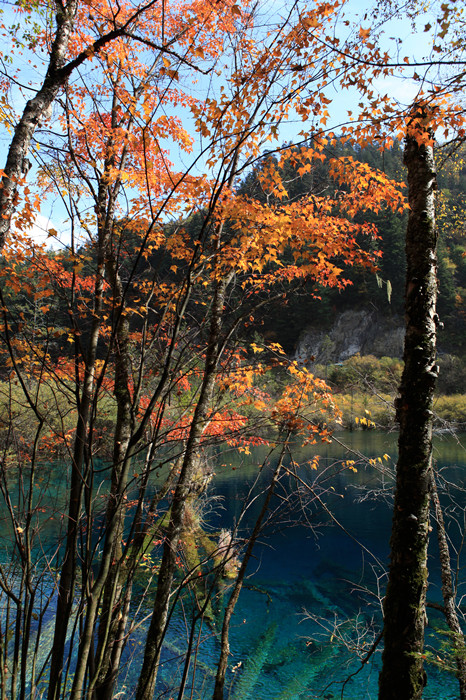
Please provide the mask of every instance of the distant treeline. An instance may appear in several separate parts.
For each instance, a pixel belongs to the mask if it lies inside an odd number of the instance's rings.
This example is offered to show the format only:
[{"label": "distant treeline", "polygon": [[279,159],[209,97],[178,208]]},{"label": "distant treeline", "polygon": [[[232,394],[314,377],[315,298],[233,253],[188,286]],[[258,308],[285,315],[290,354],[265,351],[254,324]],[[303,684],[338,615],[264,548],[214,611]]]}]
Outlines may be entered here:
[{"label": "distant treeline", "polygon": [[[272,313],[268,308],[267,316],[262,319],[262,334],[281,343],[288,352],[292,352],[301,333],[308,325],[320,325],[324,328],[330,327],[337,313],[350,309],[357,310],[374,304],[383,315],[403,314],[405,274],[404,240],[408,214],[398,215],[386,210],[378,214],[365,214],[364,219],[376,225],[380,237],[376,242],[361,238],[359,242],[362,247],[373,246],[382,252],[378,274],[355,268],[345,270],[345,275],[352,283],[342,291],[330,288],[316,289],[312,280],[303,284],[277,303]],[[442,325],[439,336],[439,345],[448,352],[462,355],[465,349],[466,333],[466,240],[465,233],[466,207],[466,148],[449,157],[439,149],[438,198],[437,224],[439,233],[438,264],[439,290],[438,311]],[[392,178],[402,182],[405,176],[402,145],[396,140],[391,149],[381,152],[375,145],[362,148],[341,142],[327,151],[328,158],[350,156],[384,172]],[[290,160],[281,172],[291,199],[295,199],[311,193],[318,195],[334,193],[335,185],[329,174],[329,159],[316,164],[312,171],[301,176],[296,172]],[[264,196],[257,173],[260,165],[240,184],[239,191],[259,199]]]}]

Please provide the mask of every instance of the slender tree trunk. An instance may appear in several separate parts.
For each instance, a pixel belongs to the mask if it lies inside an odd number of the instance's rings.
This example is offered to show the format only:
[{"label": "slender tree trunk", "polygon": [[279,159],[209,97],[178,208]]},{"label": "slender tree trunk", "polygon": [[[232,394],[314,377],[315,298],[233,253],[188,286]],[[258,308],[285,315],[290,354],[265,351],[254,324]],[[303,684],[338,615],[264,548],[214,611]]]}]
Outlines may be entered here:
[{"label": "slender tree trunk", "polygon": [[230,649],[229,644],[229,632],[231,619],[241,591],[247,567],[252,555],[255,544],[260,533],[282,468],[285,451],[287,447],[289,436],[288,434],[283,447],[279,460],[275,469],[267,491],[267,495],[265,499],[251,535],[229,600],[224,613],[221,637],[221,648],[219,661],[217,667],[217,671],[213,696],[212,700],[224,700],[224,687]]},{"label": "slender tree trunk", "polygon": [[426,681],[422,657],[425,621],[425,600],[427,584],[427,557],[432,439],[432,403],[437,373],[436,360],[436,301],[437,293],[436,260],[435,201],[436,177],[431,134],[424,125],[426,114],[417,106],[408,128],[404,158],[407,167],[410,211],[406,237],[407,276],[406,285],[406,331],[404,355],[405,364],[397,404],[397,417],[400,425],[399,450],[392,529],[389,577],[384,607],[384,642],[383,663],[379,681],[379,700],[416,700],[421,698]]},{"label": "slender tree trunk", "polygon": [[61,71],[65,61],[71,32],[78,5],[78,0],[70,0],[65,4],[57,5],[56,20],[57,26],[54,41],[52,45],[48,69],[42,87],[32,99],[27,102],[22,116],[16,128],[9,149],[0,190],[0,250],[2,249],[11,224],[11,219],[15,209],[15,197],[19,182],[27,175],[30,165],[27,159],[31,140],[35,130],[52,104],[68,76]]},{"label": "slender tree trunk", "polygon": [[103,285],[104,279],[103,244],[99,251],[95,288],[95,298],[94,311],[82,391],[79,401],[78,418],[71,472],[68,512],[66,544],[58,591],[56,618],[49,679],[48,700],[56,700],[60,697],[63,662],[68,625],[72,610],[76,572],[76,551],[85,476],[83,471],[91,406],[93,398],[95,367],[97,348],[101,325],[101,315],[103,300]]},{"label": "slender tree trunk", "polygon": [[[102,313],[104,301],[104,282],[109,253],[109,245],[113,227],[113,219],[115,199],[108,196],[107,178],[103,177],[99,187],[97,200],[98,228],[97,264],[95,273],[94,304],[92,326],[87,353],[82,393],[78,400],[78,421],[74,448],[69,499],[67,539],[58,592],[56,619],[49,679],[48,700],[58,700],[61,690],[61,681],[67,629],[72,610],[76,572],[77,539],[82,505],[82,496],[85,482],[89,477],[84,474],[83,468],[88,440],[88,433],[91,407],[94,396],[94,378],[98,344],[102,322]],[[111,157],[106,159],[105,174],[114,163],[113,162]],[[84,642],[81,638],[78,659],[82,658],[81,651]],[[86,626],[90,613],[86,610]]]},{"label": "slender tree trunk", "polygon": [[107,264],[108,276],[114,290],[113,294],[118,312],[116,336],[115,381],[114,393],[117,405],[117,417],[115,431],[111,490],[106,519],[109,526],[113,519],[117,523],[111,531],[113,535],[112,552],[112,565],[104,590],[102,602],[102,611],[99,621],[99,642],[96,656],[99,665],[96,692],[97,700],[111,700],[113,693],[113,687],[124,642],[124,633],[127,617],[126,611],[129,607],[122,598],[121,562],[125,515],[126,511],[124,497],[126,493],[128,472],[131,461],[131,452],[128,448],[133,429],[132,401],[129,387],[130,383],[129,326],[128,317],[121,312],[124,308],[123,285],[114,261],[110,259]]},{"label": "slender tree trunk", "polygon": [[466,648],[464,636],[457,614],[456,603],[456,597],[452,577],[450,554],[445,528],[443,513],[438,495],[435,476],[432,470],[431,477],[431,493],[437,528],[437,535],[441,568],[442,590],[445,617],[452,634],[452,639],[456,660],[458,681],[461,700],[466,700]]},{"label": "slender tree trunk", "polygon": [[116,315],[115,324],[115,375],[114,390],[117,406],[117,415],[115,428],[111,486],[106,518],[106,535],[103,556],[99,573],[88,594],[88,604],[86,611],[85,630],[80,640],[77,664],[72,689],[71,698],[80,697],[88,665],[95,626],[98,606],[104,588],[102,604],[102,624],[100,630],[107,630],[101,638],[96,660],[98,675],[106,640],[109,633],[116,638],[120,613],[119,609],[112,614],[115,600],[119,599],[120,592],[118,562],[121,555],[121,544],[124,525],[124,504],[123,497],[126,491],[127,477],[131,456],[128,446],[132,433],[132,404],[130,391],[129,324],[125,311],[123,287],[111,249],[111,238],[114,232],[114,215],[116,198],[119,187],[119,181],[111,188],[108,173],[115,163],[110,141],[105,166],[105,172],[99,185],[99,193],[97,204],[99,227],[99,239],[103,256],[103,262],[112,290],[112,300]]},{"label": "slender tree trunk", "polygon": [[153,700],[162,645],[166,629],[172,585],[175,574],[177,552],[184,523],[186,504],[190,492],[192,479],[197,466],[197,452],[206,422],[215,380],[215,375],[219,359],[221,318],[229,279],[223,279],[217,283],[213,304],[208,348],[206,354],[204,376],[187,443],[183,463],[173,499],[168,530],[165,540],[152,616],[147,636],[143,663],[136,693],[136,700]]}]

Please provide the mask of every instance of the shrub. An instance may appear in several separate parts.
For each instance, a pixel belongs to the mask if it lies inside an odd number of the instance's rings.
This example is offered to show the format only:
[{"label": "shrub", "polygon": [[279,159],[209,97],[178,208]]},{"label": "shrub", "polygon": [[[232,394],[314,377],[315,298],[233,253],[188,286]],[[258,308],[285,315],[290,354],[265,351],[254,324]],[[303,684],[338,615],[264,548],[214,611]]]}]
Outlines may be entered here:
[{"label": "shrub", "polygon": [[434,411],[438,422],[448,421],[458,427],[466,427],[466,394],[454,394],[447,396],[438,396],[435,400],[434,407]]},{"label": "shrub", "polygon": [[[371,355],[363,356],[356,354],[344,362],[332,365],[326,368],[328,381],[341,391],[345,391],[349,389],[370,390],[381,392],[396,392],[400,382],[403,365],[401,359],[387,357],[377,358]],[[325,368],[319,366],[319,372],[324,376]]]}]

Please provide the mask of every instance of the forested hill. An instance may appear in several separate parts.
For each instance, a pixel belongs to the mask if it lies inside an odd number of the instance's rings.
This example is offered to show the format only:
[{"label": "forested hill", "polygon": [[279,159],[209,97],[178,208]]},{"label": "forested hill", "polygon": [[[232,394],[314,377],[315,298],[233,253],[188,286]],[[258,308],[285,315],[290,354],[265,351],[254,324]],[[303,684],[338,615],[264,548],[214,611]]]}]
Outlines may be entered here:
[{"label": "forested hill", "polygon": [[[384,317],[403,317],[404,278],[405,274],[404,240],[408,214],[401,215],[385,210],[378,214],[365,214],[364,218],[376,224],[379,237],[377,241],[361,240],[359,245],[375,247],[382,252],[378,275],[368,270],[354,268],[346,269],[345,276],[352,282],[343,290],[326,287],[316,290],[313,281],[309,280],[277,303],[262,319],[260,333],[266,337],[280,342],[289,353],[293,352],[302,333],[309,327],[329,330],[340,313],[349,310],[376,310]],[[438,264],[439,285],[438,312],[443,326],[439,334],[439,348],[446,352],[464,355],[466,334],[466,315],[464,303],[466,298],[466,238],[465,233],[466,205],[465,152],[458,152],[453,158],[449,158],[439,149],[438,196],[438,229],[439,233]],[[341,143],[336,149],[328,150],[327,157],[350,156],[384,172],[389,176],[399,181],[404,179],[403,151],[400,143],[396,141],[391,149],[382,153],[373,145],[362,149]],[[298,175],[290,160],[281,172],[290,197],[295,199],[311,193],[318,195],[334,190],[335,185],[329,175],[328,158],[303,176]],[[241,183],[239,191],[257,199],[264,198],[258,175],[265,162]]]},{"label": "forested hill", "polygon": [[[285,283],[271,291],[262,313],[256,303],[252,321],[243,330],[243,337],[252,341],[258,338],[280,343],[288,354],[294,355],[300,339],[310,327],[328,333],[341,313],[349,310],[376,312],[378,316],[390,320],[397,319],[402,326],[405,264],[404,255],[404,238],[407,220],[407,214],[396,214],[386,209],[376,213],[357,214],[356,222],[368,221],[374,224],[378,232],[378,238],[359,235],[358,243],[363,249],[381,251],[377,271],[342,265],[344,276],[349,282],[344,289],[327,286],[322,287],[312,278],[304,277]],[[459,151],[454,158],[442,161],[439,177],[438,229],[440,234],[439,255],[439,271],[440,291],[438,309],[443,328],[440,332],[439,345],[441,351],[463,356],[466,333],[466,315],[464,311],[466,292],[466,240],[464,234],[464,223],[466,212],[466,182],[464,178],[463,153]],[[316,160],[307,172],[299,174],[291,152],[278,169],[290,201],[314,194],[316,198],[335,196],[337,187],[328,170],[331,158],[351,157],[385,172],[389,177],[401,181],[404,175],[402,146],[396,141],[391,149],[382,153],[376,147],[368,146],[363,149],[341,143],[326,151],[322,161]],[[36,273],[31,265],[29,286],[20,289],[8,284],[5,298],[12,319],[19,320],[11,325],[21,334],[21,327],[30,322],[45,341],[53,357],[69,353],[69,335],[59,329],[67,327],[68,301],[58,290],[49,300],[46,319],[41,306],[35,301],[34,284]],[[175,284],[182,273],[179,261],[175,266],[169,254],[158,250],[149,253],[137,263],[136,274],[144,278],[150,268],[162,284]],[[58,264],[63,272],[71,277],[79,272],[80,284],[85,286],[94,264],[92,247],[84,246],[74,258],[65,251],[49,252],[50,265]],[[265,156],[245,178],[236,184],[238,196],[270,202],[270,195],[263,191],[261,174],[277,156]],[[120,222],[120,227],[125,230],[125,246],[118,252],[123,275],[125,266],[130,268],[132,252],[131,241],[137,243],[138,233],[130,223]],[[189,239],[194,240],[203,226],[202,214],[172,225]],[[199,298],[194,301],[190,316],[195,322],[207,302]],[[134,313],[130,324],[136,329],[141,320]],[[244,310],[245,298],[238,296],[234,302]],[[284,250],[283,260],[292,252]],[[210,292],[206,287],[205,294],[207,300]],[[339,184],[342,193],[346,186]]]}]

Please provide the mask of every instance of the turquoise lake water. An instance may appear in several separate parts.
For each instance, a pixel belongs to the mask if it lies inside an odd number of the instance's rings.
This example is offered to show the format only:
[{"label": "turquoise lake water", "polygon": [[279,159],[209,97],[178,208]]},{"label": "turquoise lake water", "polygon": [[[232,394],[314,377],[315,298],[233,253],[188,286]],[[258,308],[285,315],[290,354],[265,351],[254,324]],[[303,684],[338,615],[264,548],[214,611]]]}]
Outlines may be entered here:
[{"label": "turquoise lake water", "polygon": [[[305,487],[285,478],[271,507],[278,511],[262,535],[234,616],[230,637],[231,649],[227,696],[232,700],[301,700],[315,698],[376,699],[380,649],[362,666],[359,660],[366,655],[380,630],[380,594],[385,584],[384,567],[387,562],[391,518],[390,509],[391,480],[339,444],[295,450],[292,458],[301,465],[315,453],[322,455],[318,472],[301,466],[298,473],[303,480],[313,483],[320,471],[332,477],[313,489],[333,512],[341,527],[335,524],[319,503],[305,503],[311,498]],[[216,456],[222,464],[215,482],[215,492],[221,499],[211,516],[213,526],[229,526],[239,515],[250,483],[256,476],[263,450],[244,457],[241,467],[236,456],[220,453]],[[435,456],[439,467],[450,480],[462,486],[466,481],[466,453],[461,443],[451,436],[439,436],[435,443]],[[369,457],[378,457],[386,453],[395,461],[397,448],[395,435],[356,432],[337,436],[346,446]],[[211,630],[205,626],[193,698],[211,698],[212,672],[218,657],[218,648]],[[182,617],[175,617],[159,686],[160,697],[167,697],[176,680],[174,655],[187,635]],[[455,677],[429,664],[425,698],[449,700],[459,696]],[[431,548],[429,600],[440,601],[439,576],[433,539]],[[445,626],[438,612],[429,613],[427,645],[437,644],[437,629]],[[355,459],[357,472],[341,471],[340,459]],[[259,498],[246,517],[249,524],[254,521],[260,506]],[[460,493],[456,512],[466,504],[466,497]],[[269,474],[263,472],[261,485],[268,483]]]},{"label": "turquoise lake water", "polygon": [[[393,471],[397,450],[396,435],[369,431],[336,434],[337,443],[293,449],[284,464],[292,470],[295,463],[298,480],[284,474],[271,504],[269,520],[261,533],[232,622],[230,636],[231,651],[225,697],[231,700],[310,700],[314,698],[354,700],[376,698],[380,655],[379,647],[366,664],[361,664],[381,630],[381,594],[384,588],[391,520],[390,506]],[[204,524],[214,539],[221,528],[231,529],[240,518],[251,484],[258,479],[237,534],[238,539],[246,538],[260,511],[264,490],[269,483],[275,460],[260,470],[267,451],[265,447],[243,454],[227,449],[211,453],[211,467],[216,473],[204,508]],[[445,493],[442,499],[450,521],[449,531],[453,544],[459,546],[466,509],[466,452],[466,436],[443,435],[435,439],[435,459],[446,484],[450,483],[454,504]],[[218,639],[222,608],[230,593],[226,582],[213,605],[213,621],[196,627],[197,652],[193,655],[184,700],[211,700],[219,647]],[[192,606],[188,595],[174,609],[166,638],[155,698],[181,700],[178,690],[185,657]],[[132,698],[142,658],[146,620],[131,637],[122,663],[118,698]],[[459,696],[455,677],[428,663],[428,684],[423,696],[428,700],[453,700]],[[61,465],[49,465],[50,498],[55,498],[54,510],[61,512],[67,487]],[[441,596],[434,527],[429,560],[430,580],[428,599],[440,603]],[[429,609],[427,648],[436,648],[444,623],[437,610]],[[55,547],[57,522],[46,520],[50,536],[40,541],[44,550]],[[5,527],[0,529],[0,549],[5,552],[12,533]],[[135,619],[147,618],[152,605],[149,601],[135,612]],[[52,607],[44,620],[52,635],[54,614]],[[386,453],[390,458],[372,465],[360,456],[377,459]],[[321,455],[317,470],[308,464],[316,454]],[[351,459],[353,470],[341,465]]]}]

